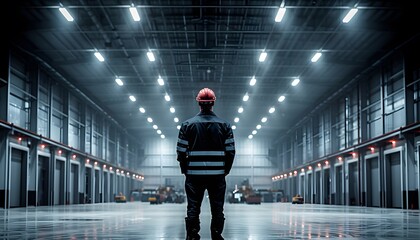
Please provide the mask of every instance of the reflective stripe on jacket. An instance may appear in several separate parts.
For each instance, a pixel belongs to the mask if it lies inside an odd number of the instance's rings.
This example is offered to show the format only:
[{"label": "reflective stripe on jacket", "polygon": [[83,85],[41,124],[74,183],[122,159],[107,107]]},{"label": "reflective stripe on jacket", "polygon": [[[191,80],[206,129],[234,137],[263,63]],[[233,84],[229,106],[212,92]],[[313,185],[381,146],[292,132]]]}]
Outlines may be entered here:
[{"label": "reflective stripe on jacket", "polygon": [[177,146],[177,159],[180,163],[182,173],[192,175],[219,175],[223,174],[227,175],[230,171],[232,166],[235,154],[235,143],[232,129],[230,124],[219,118],[211,111],[202,111],[192,118],[183,122],[179,131]]}]

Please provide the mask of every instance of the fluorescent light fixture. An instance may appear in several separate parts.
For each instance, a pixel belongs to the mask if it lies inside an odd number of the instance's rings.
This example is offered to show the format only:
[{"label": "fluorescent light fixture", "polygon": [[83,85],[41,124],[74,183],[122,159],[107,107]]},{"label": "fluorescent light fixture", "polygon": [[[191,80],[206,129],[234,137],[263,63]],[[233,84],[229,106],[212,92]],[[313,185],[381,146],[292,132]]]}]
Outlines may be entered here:
[{"label": "fluorescent light fixture", "polygon": [[162,134],[162,131],[161,130],[157,130],[157,134]]},{"label": "fluorescent light fixture", "polygon": [[157,125],[153,125],[153,129],[156,129],[154,130],[158,129],[158,126]]},{"label": "fluorescent light fixture", "polygon": [[165,135],[161,134],[163,135],[159,136],[163,139],[165,138]]},{"label": "fluorescent light fixture", "polygon": [[297,78],[293,80],[291,84],[293,86],[297,86],[299,84],[300,80],[301,79]]},{"label": "fluorescent light fixture", "polygon": [[238,109],[238,113],[242,113],[244,111],[243,107],[239,107]]},{"label": "fluorescent light fixture", "polygon": [[322,55],[322,53],[318,52],[317,53],[316,52],[312,58],[311,57],[311,62],[317,62],[320,58]]},{"label": "fluorescent light fixture", "polygon": [[66,20],[70,22],[74,21],[74,19],[71,15],[66,8],[62,7],[60,7],[59,10],[66,19]]},{"label": "fluorescent light fixture", "polygon": [[175,108],[174,107],[170,107],[170,111],[171,113],[175,113]]},{"label": "fluorescent light fixture", "polygon": [[145,109],[142,107],[140,107],[139,110],[141,113],[145,113]]},{"label": "fluorescent light fixture", "polygon": [[236,125],[232,125],[232,129],[235,130],[236,129]]},{"label": "fluorescent light fixture", "polygon": [[244,100],[245,102],[249,100],[249,96],[248,93],[246,93],[243,98],[243,102]]},{"label": "fluorescent light fixture", "polygon": [[180,125],[177,125],[177,126],[178,131],[181,127]]},{"label": "fluorescent light fixture", "polygon": [[97,59],[101,62],[104,62],[105,60],[103,56],[102,56],[100,52],[95,52],[94,54]]},{"label": "fluorescent light fixture", "polygon": [[137,101],[136,100],[136,98],[132,95],[128,97],[130,98],[129,99],[133,102]]},{"label": "fluorescent light fixture", "polygon": [[170,97],[166,92],[165,96],[165,100],[168,101],[170,101],[171,98]]},{"label": "fluorescent light fixture", "polygon": [[155,57],[153,53],[154,52],[148,51],[147,54],[147,56],[150,62],[154,62],[155,61]]},{"label": "fluorescent light fixture", "polygon": [[262,51],[259,57],[259,62],[264,62],[267,56],[267,52],[263,51],[263,53]]},{"label": "fluorescent light fixture", "polygon": [[251,78],[249,85],[250,83],[250,86],[254,86],[256,84],[256,80],[255,75],[253,78],[252,76],[252,80]]},{"label": "fluorescent light fixture", "polygon": [[285,14],[286,10],[286,8],[282,7],[280,7],[277,13],[275,18],[275,22],[281,22]]},{"label": "fluorescent light fixture", "polygon": [[285,100],[285,96],[283,95],[282,95],[278,98],[278,102],[283,102]]},{"label": "fluorescent light fixture", "polygon": [[165,85],[164,84],[164,80],[160,77],[162,76],[159,76],[157,82],[158,80],[158,84],[161,86]]},{"label": "fluorescent light fixture", "polygon": [[174,120],[174,122],[179,122],[179,118],[175,117]]},{"label": "fluorescent light fixture", "polygon": [[237,122],[235,123],[239,122],[239,118],[237,117],[235,117],[234,120],[234,122]]},{"label": "fluorescent light fixture", "polygon": [[153,122],[153,119],[150,117],[148,117],[147,120],[149,123]]},{"label": "fluorescent light fixture", "polygon": [[350,22],[350,21],[355,15],[358,11],[358,9],[356,8],[352,8],[346,15],[343,19],[342,21],[343,23],[347,23]]},{"label": "fluorescent light fixture", "polygon": [[261,129],[261,125],[259,123],[256,127],[256,129]]},{"label": "fluorescent light fixture", "polygon": [[116,78],[115,81],[119,86],[123,86],[124,85],[123,81],[119,78]]},{"label": "fluorescent light fixture", "polygon": [[253,135],[257,134],[257,130],[253,130],[252,133]]},{"label": "fluorescent light fixture", "polygon": [[267,117],[263,117],[261,120],[261,122],[265,123],[267,121]]},{"label": "fluorescent light fixture", "polygon": [[275,112],[275,108],[273,107],[272,106],[269,110],[269,113],[274,113]]},{"label": "fluorescent light fixture", "polygon": [[139,15],[136,7],[130,7],[129,9],[134,21],[140,21],[140,17]]},{"label": "fluorescent light fixture", "polygon": [[253,138],[253,135],[249,135],[248,138],[251,139]]}]

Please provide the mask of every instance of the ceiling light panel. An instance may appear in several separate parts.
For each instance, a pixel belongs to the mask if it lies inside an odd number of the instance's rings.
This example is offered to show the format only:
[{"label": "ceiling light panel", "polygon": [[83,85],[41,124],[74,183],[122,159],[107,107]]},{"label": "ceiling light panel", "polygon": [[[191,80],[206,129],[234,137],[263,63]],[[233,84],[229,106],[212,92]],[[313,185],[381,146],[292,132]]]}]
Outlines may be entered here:
[{"label": "ceiling light panel", "polygon": [[62,7],[60,7],[59,10],[64,17],[65,17],[67,21],[71,22],[75,20],[74,19],[71,14],[70,14],[66,8]]},{"label": "ceiling light panel", "polygon": [[129,10],[131,14],[134,21],[140,21],[140,16],[138,12],[136,7],[130,7]]}]

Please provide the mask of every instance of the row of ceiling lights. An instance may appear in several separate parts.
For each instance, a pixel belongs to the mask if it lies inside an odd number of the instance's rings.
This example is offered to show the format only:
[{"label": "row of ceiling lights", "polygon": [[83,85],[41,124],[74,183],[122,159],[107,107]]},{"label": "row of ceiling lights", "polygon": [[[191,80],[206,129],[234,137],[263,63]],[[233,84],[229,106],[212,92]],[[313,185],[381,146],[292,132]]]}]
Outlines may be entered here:
[{"label": "row of ceiling lights", "polygon": [[[286,12],[286,9],[283,2],[278,11],[275,18],[275,22],[281,22]],[[358,9],[353,7],[342,20],[343,23],[348,23],[353,17],[357,13]],[[129,9],[130,12],[134,21],[140,21],[140,17],[136,8],[133,4]],[[60,11],[68,21],[73,21],[74,19],[64,6],[59,8]],[[322,55],[321,51],[317,51],[311,59],[311,62],[317,62]],[[259,62],[264,62],[269,54],[264,50],[260,53]],[[248,137],[250,140],[255,135],[262,126],[259,123],[256,127]],[[97,50],[94,54],[97,59],[101,62],[105,62],[105,58]],[[147,55],[150,62],[154,62],[156,59],[152,51],[148,50]],[[152,126],[157,132],[161,138],[165,138],[165,136],[160,129],[159,131],[157,124]],[[157,81],[160,86],[164,86],[164,80],[159,74]],[[291,83],[292,86],[297,86],[301,80],[297,77]],[[250,86],[254,86],[258,80],[253,76],[250,81]],[[120,78],[116,78],[115,81],[119,86],[123,86],[123,82]],[[278,97],[278,102],[283,102],[287,98],[283,95]],[[242,100],[245,102],[249,100],[249,95],[247,91]],[[274,113],[276,109],[273,105],[268,111],[270,114]],[[133,102],[137,101],[136,100],[135,96],[131,95],[130,94],[129,99]],[[168,103],[171,98],[166,92],[165,95],[165,99]],[[268,118],[265,116],[261,118],[261,123],[267,122]],[[242,113],[244,109],[241,105],[238,109],[238,113]],[[145,113],[145,109],[141,106],[139,109],[140,113]],[[175,113],[175,108],[171,105],[170,110],[171,113]],[[235,117],[233,122],[238,123],[240,119],[239,117]],[[153,122],[153,118],[149,117],[146,119],[149,123]],[[180,118],[174,117],[174,122],[178,123]],[[232,129],[236,129],[236,125],[232,125]],[[177,125],[177,129],[180,129],[180,125]]]},{"label": "row of ceiling lights", "polygon": [[[275,22],[281,22],[286,12],[286,8],[284,6],[284,1],[281,7],[279,8],[275,18]],[[348,23],[354,16],[358,10],[357,8],[352,8],[346,15],[342,20],[343,23]],[[318,51],[311,57],[311,62],[314,63],[318,61],[322,55],[322,51]],[[266,59],[268,54],[264,49],[260,54],[258,61],[263,63]],[[258,130],[262,127],[259,123],[247,138],[252,139],[255,134],[257,134]],[[296,87],[300,82],[300,78],[296,76],[291,83],[291,86]],[[254,86],[257,81],[254,75],[249,82],[250,86]],[[249,100],[249,95],[247,91],[244,96],[242,100],[245,102]],[[276,108],[273,106],[268,109],[269,114],[275,113]],[[278,102],[282,102],[286,99],[285,95],[281,95],[277,100]],[[269,119],[265,116],[261,118],[261,123],[265,123]],[[238,109],[238,113],[242,113],[244,110],[241,105]],[[237,123],[240,121],[239,117],[235,117],[233,122]],[[231,126],[235,129],[236,127],[235,125]]]}]

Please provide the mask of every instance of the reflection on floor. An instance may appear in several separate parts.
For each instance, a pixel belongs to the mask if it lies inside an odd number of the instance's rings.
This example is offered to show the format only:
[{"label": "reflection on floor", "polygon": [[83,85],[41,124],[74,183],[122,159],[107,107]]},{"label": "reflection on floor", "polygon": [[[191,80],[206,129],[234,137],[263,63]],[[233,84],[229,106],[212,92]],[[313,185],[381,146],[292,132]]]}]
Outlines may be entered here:
[{"label": "reflection on floor", "polygon": [[[335,206],[303,204],[294,206],[290,203],[263,203],[259,205],[233,204],[225,203],[225,210],[226,223],[223,235],[226,240],[297,239],[417,239],[420,232],[420,218],[418,210],[385,209],[375,208]],[[0,239],[149,239],[185,239],[184,220],[186,209],[186,204],[165,204],[153,205],[143,202],[128,202],[126,203],[114,203],[62,206],[18,208],[5,210],[0,208]],[[203,202],[201,218],[201,233],[202,239],[210,239],[210,216],[208,202]]]}]

